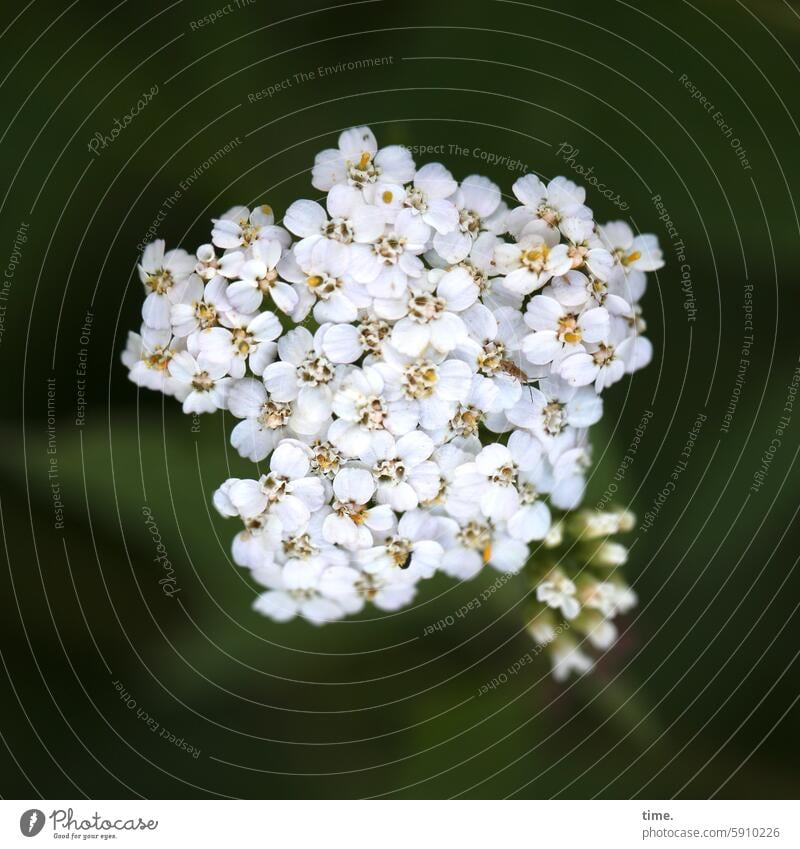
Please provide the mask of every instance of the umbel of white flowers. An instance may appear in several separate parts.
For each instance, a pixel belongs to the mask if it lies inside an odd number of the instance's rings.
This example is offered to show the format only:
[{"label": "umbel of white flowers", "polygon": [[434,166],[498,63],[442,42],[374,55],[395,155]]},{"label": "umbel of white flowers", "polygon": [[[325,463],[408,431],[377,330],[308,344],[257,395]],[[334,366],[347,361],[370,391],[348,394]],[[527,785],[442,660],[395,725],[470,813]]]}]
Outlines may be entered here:
[{"label": "umbel of white flowers", "polygon": [[270,207],[234,207],[213,222],[211,240],[191,254],[156,241],[146,247],[138,269],[145,293],[140,333],[131,333],[122,358],[135,384],[173,395],[190,415],[226,409],[239,421],[230,434],[233,447],[244,457],[266,466],[262,475],[225,481],[213,495],[216,509],[244,524],[232,543],[233,559],[266,589],[253,604],[257,611],[280,622],[299,616],[317,625],[360,611],[368,602],[388,612],[412,603],[419,583],[439,572],[466,581],[488,567],[510,575],[524,569],[530,581],[529,631],[540,644],[548,645],[558,679],[592,666],[583,644],[606,649],[617,636],[611,618],[633,606],[636,598],[617,573],[627,551],[605,537],[632,526],[630,513],[578,513],[591,455],[586,430],[602,416],[601,391],[652,359],[639,308],[648,273],[664,265],[655,235],[635,235],[623,221],[597,226],[580,187],[560,176],[546,183],[530,173],[513,183],[518,206],[508,209],[497,186],[484,176],[470,175],[459,184],[440,162],[416,167],[408,149],[394,145],[379,149],[371,129],[360,127],[342,132],[336,147],[317,154],[311,183],[325,198],[293,202],[279,226]]}]

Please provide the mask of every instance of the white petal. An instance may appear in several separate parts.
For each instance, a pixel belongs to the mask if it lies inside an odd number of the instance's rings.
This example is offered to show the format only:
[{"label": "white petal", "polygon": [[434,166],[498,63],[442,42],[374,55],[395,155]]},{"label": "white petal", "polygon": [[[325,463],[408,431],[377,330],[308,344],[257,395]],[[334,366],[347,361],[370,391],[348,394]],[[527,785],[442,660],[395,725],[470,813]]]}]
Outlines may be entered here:
[{"label": "white petal", "polygon": [[454,312],[460,312],[467,309],[477,300],[479,293],[479,288],[465,268],[458,267],[445,274],[439,283],[436,293],[447,301],[447,310]]},{"label": "white petal", "polygon": [[270,462],[270,469],[276,474],[291,480],[305,477],[308,473],[310,466],[309,451],[294,441],[285,440],[275,449]]},{"label": "white petal", "polygon": [[303,529],[310,518],[310,512],[304,502],[298,498],[290,495],[287,495],[277,502],[271,505],[270,512],[276,516],[281,522],[285,531],[290,534],[299,532]]},{"label": "white petal", "polygon": [[601,307],[588,310],[581,315],[579,321],[580,327],[585,341],[591,343],[595,343],[607,340],[609,332],[609,316],[607,311]]},{"label": "white petal", "polygon": [[499,538],[493,543],[490,564],[502,572],[517,573],[524,565],[529,553],[528,546],[523,542],[506,537]]},{"label": "white petal", "polygon": [[514,538],[526,542],[544,539],[550,529],[551,519],[549,510],[543,502],[539,501],[532,504],[524,506],[508,520],[508,533]]},{"label": "white petal", "polygon": [[560,319],[564,316],[565,312],[560,304],[556,299],[543,295],[537,295],[529,301],[525,317],[526,324],[534,330],[555,330]]},{"label": "white petal", "polygon": [[259,596],[253,604],[253,609],[262,614],[278,622],[286,622],[294,618],[297,612],[297,603],[287,594],[280,591],[269,591]]},{"label": "white petal", "polygon": [[523,342],[523,351],[526,357],[534,364],[543,365],[553,361],[559,354],[563,345],[558,341],[556,331],[542,330],[528,335]]},{"label": "white petal", "polygon": [[245,419],[237,424],[232,430],[230,439],[231,444],[240,455],[254,462],[258,462],[266,458],[273,449],[275,442],[274,431],[263,429],[255,419]]},{"label": "white petal", "polygon": [[244,313],[253,313],[259,308],[262,302],[263,298],[261,291],[251,281],[245,280],[239,280],[232,283],[226,291],[226,295],[232,307],[238,311]]},{"label": "white petal", "polygon": [[389,531],[393,526],[395,517],[390,505],[380,505],[369,510],[365,519],[365,524],[371,529],[377,531]]},{"label": "white petal", "polygon": [[322,348],[326,357],[334,363],[353,363],[363,354],[363,348],[360,339],[360,331],[355,326],[348,324],[336,324],[326,330],[322,340]]},{"label": "white petal", "polygon": [[469,391],[472,377],[472,371],[466,363],[456,360],[448,360],[439,367],[439,374],[437,384],[437,393],[443,400],[458,401],[465,400]]},{"label": "white petal", "polygon": [[248,518],[259,515],[267,507],[268,499],[258,481],[252,480],[239,480],[231,486],[228,492],[229,499],[243,517]]},{"label": "white petal", "polygon": [[300,608],[300,613],[305,620],[315,625],[321,625],[331,621],[335,621],[342,618],[345,614],[345,612],[340,605],[330,599],[323,598],[319,596],[303,602]]},{"label": "white petal", "polygon": [[290,363],[294,366],[299,366],[313,349],[313,338],[311,333],[304,327],[297,327],[284,335],[278,342],[278,353],[282,361]]},{"label": "white petal", "polygon": [[418,431],[413,431],[401,437],[397,440],[396,447],[397,456],[402,459],[407,467],[413,467],[430,457],[433,452],[435,447],[433,441],[428,435]]},{"label": "white petal", "polygon": [[598,373],[598,367],[594,362],[592,356],[586,353],[576,353],[565,358],[559,365],[559,375],[572,386],[586,386],[592,383],[595,379]]},{"label": "white petal", "polygon": [[536,175],[528,174],[516,180],[512,187],[512,191],[517,198],[523,205],[536,209],[541,203],[547,195],[547,191],[541,180]]},{"label": "white petal", "polygon": [[450,312],[444,312],[434,321],[430,323],[430,343],[435,350],[441,353],[448,353],[467,339],[467,329],[459,316]]},{"label": "white petal", "polygon": [[157,294],[156,292],[150,292],[146,297],[142,306],[142,318],[146,325],[155,329],[168,329],[170,325],[171,301],[164,295]]},{"label": "white petal", "polygon": [[327,214],[320,204],[310,200],[298,200],[291,204],[287,210],[284,219],[284,224],[288,230],[300,237],[305,237],[319,234],[321,230],[327,221]]},{"label": "white petal", "polygon": [[235,417],[243,419],[258,416],[264,403],[267,399],[267,392],[262,382],[251,377],[234,382],[228,393],[228,408]]},{"label": "white petal", "polygon": [[372,475],[367,470],[361,469],[346,468],[339,472],[334,480],[333,487],[335,495],[340,501],[364,504],[368,502],[375,490],[375,485]]},{"label": "white petal", "polygon": [[388,504],[394,511],[401,512],[412,510],[418,506],[419,501],[418,496],[414,488],[407,482],[402,481],[393,485],[383,485],[378,489],[379,500]]},{"label": "white petal", "polygon": [[393,327],[391,339],[393,346],[401,352],[411,357],[415,357],[421,355],[429,343],[431,335],[431,329],[429,324],[422,324],[407,318],[403,318]]},{"label": "white petal", "polygon": [[482,449],[475,459],[475,466],[482,475],[489,477],[495,473],[498,469],[504,466],[509,466],[513,464],[513,458],[511,450],[509,448],[498,443],[494,443]]},{"label": "white petal", "polygon": [[298,383],[296,367],[290,363],[284,362],[274,362],[263,371],[264,384],[271,397],[276,401],[283,402],[294,400],[297,396],[298,390]]}]

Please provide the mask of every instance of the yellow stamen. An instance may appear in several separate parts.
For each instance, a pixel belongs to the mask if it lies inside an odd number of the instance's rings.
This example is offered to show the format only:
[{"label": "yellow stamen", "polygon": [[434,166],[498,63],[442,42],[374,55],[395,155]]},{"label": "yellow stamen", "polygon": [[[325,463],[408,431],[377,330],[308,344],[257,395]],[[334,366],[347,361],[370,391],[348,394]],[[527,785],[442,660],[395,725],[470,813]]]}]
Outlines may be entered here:
[{"label": "yellow stamen", "polygon": [[527,251],[525,256],[527,261],[532,262],[542,259],[546,256],[549,251],[544,245],[541,247]]},{"label": "yellow stamen", "polygon": [[387,190],[383,192],[382,197],[383,202],[387,204],[391,203],[393,197],[393,193]]},{"label": "yellow stamen", "polygon": [[490,561],[492,554],[492,549],[491,544],[487,544],[482,551],[482,556],[484,563],[488,563]]},{"label": "yellow stamen", "polygon": [[322,278],[319,276],[311,276],[307,278],[307,285],[312,288],[319,286],[322,282]]},{"label": "yellow stamen", "polygon": [[640,251],[635,251],[622,259],[622,263],[625,265],[629,265],[636,261],[640,259],[642,255]]},{"label": "yellow stamen", "polygon": [[366,151],[362,153],[360,161],[358,166],[359,170],[364,170],[368,165],[371,159],[371,154]]}]

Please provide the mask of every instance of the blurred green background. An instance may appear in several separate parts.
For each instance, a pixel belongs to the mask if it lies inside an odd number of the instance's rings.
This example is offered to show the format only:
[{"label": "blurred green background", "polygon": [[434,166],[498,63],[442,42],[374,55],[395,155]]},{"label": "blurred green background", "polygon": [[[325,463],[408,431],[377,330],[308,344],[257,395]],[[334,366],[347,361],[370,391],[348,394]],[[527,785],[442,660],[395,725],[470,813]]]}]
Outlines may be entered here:
[{"label": "blurred green background", "polygon": [[[799,408],[790,412],[760,488],[753,483],[779,426],[800,352],[797,285],[800,5],[776,0],[665,2],[465,2],[235,3],[214,23],[196,24],[225,3],[32,2],[4,15],[0,234],[3,392],[0,464],[4,567],[1,571],[0,793],[6,797],[419,797],[752,797],[796,797],[797,789]],[[545,178],[587,168],[629,206],[625,212],[590,187],[588,200],[600,221],[623,217],[660,236],[668,265],[653,279],[644,307],[656,354],[653,365],[606,394],[606,418],[593,435],[596,459],[587,504],[602,498],[648,409],[654,413],[615,497],[643,517],[666,484],[699,413],[706,417],[689,462],[649,530],[634,530],[627,574],[641,600],[593,674],[563,686],[552,683],[543,657],[488,696],[476,691],[531,648],[518,616],[525,588],[514,580],[454,626],[424,637],[425,627],[454,612],[495,579],[487,573],[462,588],[438,579],[423,588],[416,607],[396,615],[369,615],[319,630],[303,623],[276,625],[249,611],[256,588],[227,558],[234,527],[210,510],[210,494],[223,478],[252,471],[227,445],[231,424],[222,414],[194,424],[174,403],[130,385],[118,359],[127,331],[138,325],[137,249],[155,220],[158,237],[190,249],[208,238],[211,218],[236,203],[286,206],[296,197],[316,197],[308,178],[313,155],[354,124],[370,124],[382,143],[445,146],[438,156],[458,177],[485,172],[507,193],[521,171],[481,160],[481,152],[518,161]],[[181,592],[166,597],[141,508],[152,510]],[[110,130],[155,85],[158,93],[112,143],[92,154],[88,142]],[[738,384],[748,292],[754,309],[750,363]],[[271,97],[254,94],[287,80]]]}]

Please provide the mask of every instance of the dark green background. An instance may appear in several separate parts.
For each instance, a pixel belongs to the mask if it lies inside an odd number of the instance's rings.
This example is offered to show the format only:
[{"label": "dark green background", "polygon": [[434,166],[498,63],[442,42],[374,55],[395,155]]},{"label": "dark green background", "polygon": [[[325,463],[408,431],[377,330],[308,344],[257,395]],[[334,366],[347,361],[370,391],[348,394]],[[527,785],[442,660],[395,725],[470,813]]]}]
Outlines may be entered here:
[{"label": "dark green background", "polygon": [[[3,385],[1,444],[3,567],[0,571],[0,793],[6,797],[413,796],[793,797],[797,795],[798,683],[798,406],[758,493],[748,491],[776,427],[800,352],[798,281],[798,124],[800,6],[775,0],[670,2],[364,2],[338,6],[257,1],[196,32],[189,24],[223,3],[35,2],[3,14],[0,257],[4,269],[21,222],[30,233],[9,292],[1,350]],[[315,154],[353,124],[370,124],[384,143],[459,145],[521,160],[544,177],[572,173],[556,154],[563,141],[580,150],[579,161],[626,199],[636,228],[660,234],[668,265],[653,279],[644,307],[656,353],[652,366],[607,393],[605,422],[596,428],[591,498],[600,498],[646,409],[655,413],[617,495],[641,517],[665,484],[699,412],[708,416],[686,470],[649,533],[638,532],[627,572],[641,605],[623,624],[624,636],[592,675],[562,687],[552,682],[542,658],[488,696],[476,691],[531,648],[518,615],[524,588],[512,580],[492,600],[442,632],[423,638],[424,627],[452,613],[494,579],[489,574],[460,589],[442,578],[424,587],[414,610],[316,629],[303,623],[277,626],[249,611],[255,587],[227,558],[233,525],[210,512],[209,493],[229,474],[251,471],[226,444],[230,423],[222,415],[203,418],[197,434],[175,403],[130,385],[118,358],[127,330],[137,325],[142,292],[135,277],[136,248],[165,200],[193,170],[233,137],[242,142],[185,191],[158,229],[169,244],[191,248],[208,238],[210,218],[236,203],[270,203],[280,212],[296,197],[313,196],[308,173]],[[390,66],[336,73],[250,104],[247,94],[321,65],[379,56],[393,56]],[[728,434],[719,430],[737,379],[745,282],[754,285],[754,340],[751,362]],[[685,242],[697,315],[688,322],[680,268],[651,198],[660,194]],[[56,530],[48,478],[47,381],[55,376],[55,440],[66,528]],[[180,595],[165,598],[141,508],[150,507],[177,573]],[[686,73],[735,129],[753,168],[745,171],[716,123],[679,80]],[[106,133],[156,83],[160,93],[99,158],[86,149],[95,132]],[[80,335],[87,309],[94,314],[88,360],[86,426],[75,426]],[[440,157],[459,179],[478,170],[497,180],[507,195],[518,173],[449,152]],[[115,680],[161,726],[202,751],[197,760],[155,734],[118,697]],[[619,217],[617,208],[589,190],[598,220]]]}]

